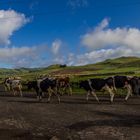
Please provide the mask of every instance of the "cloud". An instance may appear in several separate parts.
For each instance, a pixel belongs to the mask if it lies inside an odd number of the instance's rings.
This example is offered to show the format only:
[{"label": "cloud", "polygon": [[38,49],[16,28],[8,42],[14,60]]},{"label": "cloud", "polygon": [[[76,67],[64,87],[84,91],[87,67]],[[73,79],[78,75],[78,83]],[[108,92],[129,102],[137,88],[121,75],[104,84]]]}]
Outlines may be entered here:
[{"label": "cloud", "polygon": [[69,0],[68,3],[68,5],[72,7],[72,9],[78,8],[81,7],[87,7],[88,5],[88,0]]},{"label": "cloud", "polygon": [[92,31],[82,36],[82,40],[81,41],[82,45],[86,46],[86,47],[91,49],[94,50],[98,50],[104,48],[104,49],[110,47],[117,47],[124,46],[129,49],[136,50],[134,51],[139,50],[140,46],[140,30],[136,28],[125,28],[127,27],[122,28],[118,27],[114,29],[107,28],[108,24],[108,20],[106,19],[104,19],[99,26],[98,26]]},{"label": "cloud", "polygon": [[26,15],[19,13],[16,12],[16,11],[9,9],[11,10],[0,10],[0,45],[8,45],[10,44],[10,40],[9,39],[11,35],[12,35],[14,31],[18,30],[20,28],[28,22],[29,22],[29,19],[24,16]]},{"label": "cloud", "polygon": [[60,49],[60,48],[62,44],[61,40],[58,39],[56,40],[52,43],[52,48],[51,49],[53,54],[56,55],[59,53]]},{"label": "cloud", "polygon": [[120,48],[112,49],[102,49],[95,51],[87,52],[83,54],[75,55],[70,58],[72,58],[69,62],[68,64],[77,65],[82,65],[91,64],[105,60],[109,58],[112,59],[110,58],[115,58],[123,56],[139,56],[139,53],[136,53],[134,54],[131,49],[127,49],[127,51],[125,47],[118,47]]},{"label": "cloud", "polygon": [[[0,64],[4,64],[9,65],[12,67],[47,67],[48,65],[57,64],[78,65],[82,65],[99,62],[110,58],[115,58],[123,56],[140,56],[140,29],[131,27],[127,28],[128,27],[122,27],[124,28],[117,27],[113,29],[109,27],[109,19],[105,18],[105,19],[90,31],[81,36],[81,41],[79,42],[83,45],[80,47],[84,50],[77,52],[72,52],[68,51],[67,46],[63,41],[59,39],[55,39],[51,44],[51,46],[46,45],[48,44],[43,44],[32,46],[28,46],[8,47],[0,48]],[[25,22],[20,22],[19,26],[13,24],[15,28],[13,28],[9,33],[9,29],[8,28],[7,36],[5,40],[1,38],[1,32],[0,33],[0,43],[7,44],[12,33],[28,22],[24,15],[23,17],[25,18]],[[0,27],[0,31],[3,31],[2,30],[1,25]],[[7,21],[9,25],[10,27],[9,21]],[[0,15],[0,19],[2,15]]]},{"label": "cloud", "polygon": [[[36,48],[34,47],[22,47],[18,48],[16,47],[8,48],[10,47],[6,47],[4,48],[0,48],[0,62],[3,63],[17,67],[15,66],[19,66],[19,64],[21,64],[20,66],[23,65],[21,66],[25,66],[25,61],[26,63],[26,65],[27,67],[27,63],[32,61],[34,59],[35,51],[36,53]],[[29,67],[30,65],[30,64],[28,65]]]},{"label": "cloud", "polygon": [[[48,65],[57,64],[64,64],[65,60],[66,60],[64,52],[63,55],[61,49],[62,41],[59,39],[52,41],[52,46],[49,47],[47,44],[42,44],[34,46],[28,46],[8,47],[0,48],[0,64],[4,64],[7,66],[14,67],[47,67]],[[3,65],[0,65],[1,66]]]}]

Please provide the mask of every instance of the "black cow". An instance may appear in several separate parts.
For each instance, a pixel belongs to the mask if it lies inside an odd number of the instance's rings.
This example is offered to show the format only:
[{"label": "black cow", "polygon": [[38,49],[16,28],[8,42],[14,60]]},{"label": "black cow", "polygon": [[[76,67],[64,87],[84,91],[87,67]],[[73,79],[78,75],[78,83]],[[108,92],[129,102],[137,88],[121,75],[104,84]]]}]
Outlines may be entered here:
[{"label": "black cow", "polygon": [[114,81],[114,85],[115,84],[114,86],[117,88],[121,88],[124,87],[126,82],[128,82],[130,85],[130,79],[132,79],[127,76],[115,76],[113,77],[112,77]]},{"label": "black cow", "polygon": [[138,95],[140,95],[140,77],[134,77],[130,79],[130,83],[132,87],[133,94]]},{"label": "black cow", "polygon": [[111,78],[104,79],[98,78],[93,78],[95,79],[91,79],[83,81],[80,82],[80,87],[85,89],[87,92],[86,100],[88,101],[88,97],[90,94],[94,96],[97,101],[99,102],[99,100],[95,92],[97,90],[105,89],[106,90],[110,93],[111,98],[110,101],[113,102],[114,95],[113,88],[113,79]]},{"label": "black cow", "polygon": [[43,79],[39,79],[35,81],[32,81],[28,82],[27,87],[28,85],[28,89],[32,89],[31,88],[35,89],[35,90],[37,94],[37,97],[40,101],[42,98],[42,92],[48,92],[49,96],[48,98],[48,102],[50,102],[50,99],[53,93],[57,96],[59,104],[60,102],[60,98],[58,94],[57,93],[56,80],[54,79],[45,78]]},{"label": "black cow", "polygon": [[114,83],[114,87],[115,89],[118,88],[126,88],[127,90],[127,94],[125,98],[125,101],[127,101],[130,95],[131,97],[133,92],[131,81],[132,79],[132,77],[126,76],[114,76],[113,79]]}]

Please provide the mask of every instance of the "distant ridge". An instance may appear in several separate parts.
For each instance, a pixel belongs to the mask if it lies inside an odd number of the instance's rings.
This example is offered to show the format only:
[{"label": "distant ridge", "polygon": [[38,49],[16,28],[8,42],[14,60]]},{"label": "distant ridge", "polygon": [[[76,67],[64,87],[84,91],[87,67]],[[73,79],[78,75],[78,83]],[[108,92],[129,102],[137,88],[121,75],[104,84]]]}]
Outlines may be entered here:
[{"label": "distant ridge", "polygon": [[33,75],[38,75],[43,73],[44,74],[55,74],[53,75],[60,74],[85,74],[102,73],[112,72],[117,71],[115,72],[124,71],[122,72],[131,71],[140,71],[140,59],[139,57],[135,57],[129,56],[131,57],[121,57],[113,59],[108,59],[104,61],[93,64],[90,64],[82,66],[70,66],[60,67],[63,65],[59,64],[51,65],[47,67],[41,68],[23,68],[25,67],[13,69],[4,68],[0,68],[0,74],[1,76],[5,75],[28,75],[33,77]]}]

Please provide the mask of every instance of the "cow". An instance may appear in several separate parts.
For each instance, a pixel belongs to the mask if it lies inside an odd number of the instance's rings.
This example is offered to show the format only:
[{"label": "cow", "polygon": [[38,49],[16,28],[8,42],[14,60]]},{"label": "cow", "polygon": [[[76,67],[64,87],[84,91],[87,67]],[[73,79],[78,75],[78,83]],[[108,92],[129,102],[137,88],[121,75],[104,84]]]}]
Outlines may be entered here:
[{"label": "cow", "polygon": [[114,87],[115,89],[120,88],[126,88],[127,92],[127,94],[125,98],[125,101],[127,101],[130,95],[131,97],[133,92],[131,81],[133,77],[127,76],[113,76],[112,79],[113,77],[113,81]]},{"label": "cow", "polygon": [[5,78],[3,83],[4,83],[5,92],[6,91],[10,91],[11,78],[10,77],[6,77],[8,78]]},{"label": "cow", "polygon": [[138,95],[136,96],[140,95],[140,77],[137,77],[135,76],[130,79],[130,83],[132,87],[133,94]]},{"label": "cow", "polygon": [[68,90],[68,95],[72,95],[72,89],[70,85],[70,78],[68,77],[58,77],[60,78],[56,78],[57,82],[57,87],[58,91],[62,96],[63,94],[62,92],[61,94],[61,90],[62,88],[65,93],[66,93],[67,88]]},{"label": "cow", "polygon": [[5,91],[12,91],[14,95],[15,96],[18,91],[20,94],[21,97],[22,95],[22,90],[21,79],[16,79],[16,77],[8,77],[7,79],[6,77],[4,81]]},{"label": "cow", "polygon": [[126,88],[127,90],[127,94],[125,98],[125,100],[126,102],[131,94],[132,96],[132,90],[131,81],[130,83],[131,79],[129,77],[125,76],[112,76],[114,77],[105,78],[107,79],[97,78],[91,79],[83,81],[80,82],[80,87],[84,88],[87,92],[86,100],[88,101],[88,97],[90,94],[94,96],[97,101],[99,102],[99,100],[95,92],[96,90],[100,90],[103,89],[109,92],[110,96],[110,102],[112,103],[114,99],[115,93],[117,92],[117,88]]},{"label": "cow", "polygon": [[11,82],[10,87],[11,85],[11,90],[12,90],[15,97],[16,93],[20,92],[19,93],[21,97],[23,96],[22,91],[22,87],[21,80],[13,79]]},{"label": "cow", "polygon": [[50,102],[51,97],[53,93],[57,96],[58,100],[59,104],[60,103],[60,99],[59,95],[57,91],[56,81],[57,80],[48,78],[44,78],[42,79],[38,79],[34,81],[30,81],[27,83],[28,89],[29,89],[33,88],[36,92],[37,96],[37,98],[40,102],[42,99],[42,92],[47,92],[49,96],[48,98],[48,102]]},{"label": "cow", "polygon": [[97,101],[99,102],[99,100],[95,92],[96,90],[100,90],[102,89],[107,90],[110,94],[111,98],[110,101],[113,102],[114,95],[115,95],[113,91],[113,85],[112,80],[111,78],[105,79],[97,78],[93,78],[95,79],[91,79],[85,80],[80,82],[80,87],[85,89],[87,91],[86,100],[88,101],[89,94],[90,95],[94,96]]}]

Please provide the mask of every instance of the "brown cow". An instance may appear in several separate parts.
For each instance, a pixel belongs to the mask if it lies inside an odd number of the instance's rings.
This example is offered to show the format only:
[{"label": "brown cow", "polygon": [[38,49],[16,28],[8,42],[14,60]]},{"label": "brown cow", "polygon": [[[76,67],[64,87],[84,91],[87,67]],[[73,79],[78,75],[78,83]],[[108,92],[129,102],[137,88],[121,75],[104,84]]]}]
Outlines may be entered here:
[{"label": "brown cow", "polygon": [[70,85],[70,78],[68,77],[61,77],[57,78],[57,89],[60,94],[63,95],[63,93],[61,93],[61,89],[64,90],[62,91],[66,93],[67,89],[69,90],[68,95],[72,95],[72,89]]}]

